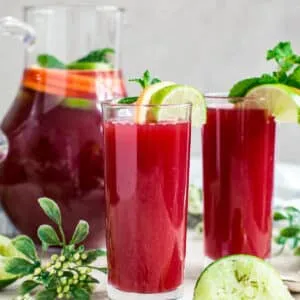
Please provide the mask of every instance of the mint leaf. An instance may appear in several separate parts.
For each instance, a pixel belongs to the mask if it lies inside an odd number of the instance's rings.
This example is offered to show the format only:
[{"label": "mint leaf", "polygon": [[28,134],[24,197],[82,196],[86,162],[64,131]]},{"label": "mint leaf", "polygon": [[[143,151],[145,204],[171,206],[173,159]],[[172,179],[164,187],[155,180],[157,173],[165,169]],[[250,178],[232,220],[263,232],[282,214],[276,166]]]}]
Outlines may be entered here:
[{"label": "mint leaf", "polygon": [[36,296],[36,300],[55,300],[57,296],[57,294],[56,290],[46,290],[39,292]]},{"label": "mint leaf", "polygon": [[62,244],[56,232],[52,226],[48,225],[41,225],[38,229],[38,236],[44,246],[44,248],[47,248],[49,246],[59,246]]},{"label": "mint leaf", "polygon": [[87,258],[84,261],[84,263],[85,265],[90,264],[95,261],[96,261],[98,257],[106,256],[106,251],[105,251],[101,249],[98,249],[94,250],[89,250],[85,252],[87,254]]},{"label": "mint leaf", "polygon": [[24,295],[31,292],[38,286],[39,286],[39,283],[35,281],[31,280],[28,280],[24,281],[20,287],[20,294],[23,295]]},{"label": "mint leaf", "polygon": [[300,89],[300,67],[298,67],[300,66],[296,67],[292,74],[289,75],[286,80],[286,84],[290,86],[295,87]]},{"label": "mint leaf", "polygon": [[55,57],[51,55],[45,54],[39,54],[37,58],[38,63],[41,67],[48,68],[65,69],[66,67],[64,63],[59,60]]},{"label": "mint leaf", "polygon": [[5,262],[5,266],[4,268],[6,272],[11,274],[18,275],[27,275],[32,273],[36,266],[27,260],[22,258],[18,258],[16,257],[10,259]]},{"label": "mint leaf", "polygon": [[276,62],[280,63],[288,57],[292,57],[294,54],[290,42],[279,42],[273,49],[269,49],[267,52],[266,59],[269,60],[275,59],[276,61]]},{"label": "mint leaf", "polygon": [[251,78],[245,79],[236,83],[231,89],[229,93],[229,97],[242,97],[246,95],[249,90],[258,85],[259,85],[259,78],[257,77],[253,77],[255,78]]},{"label": "mint leaf", "polygon": [[126,97],[121,99],[117,102],[120,104],[131,104],[136,102],[138,98],[139,97]]},{"label": "mint leaf", "polygon": [[71,241],[70,244],[78,244],[85,240],[89,233],[89,225],[86,221],[82,220],[80,220],[76,227],[76,228]]},{"label": "mint leaf", "polygon": [[150,73],[149,70],[147,70],[143,73],[143,77],[141,78],[137,78],[129,79],[129,82],[135,82],[139,84],[143,89],[146,88],[146,87],[156,83],[161,82],[161,80],[157,78],[152,78]]},{"label": "mint leaf", "polygon": [[92,62],[96,63],[99,62],[110,63],[109,55],[111,55],[115,53],[115,50],[111,48],[106,48],[102,49],[98,49],[90,52],[85,56],[75,61],[76,63],[81,62]]},{"label": "mint leaf", "polygon": [[273,216],[273,220],[275,221],[288,220],[289,218],[287,214],[283,212],[275,211]]},{"label": "mint leaf", "polygon": [[12,243],[17,250],[22,253],[27,257],[33,261],[35,261],[38,259],[36,249],[34,243],[30,237],[23,235],[18,235],[14,240],[13,238]]},{"label": "mint leaf", "polygon": [[72,295],[75,300],[88,300],[90,299],[90,295],[89,292],[82,288],[76,287],[71,290]]},{"label": "mint leaf", "polygon": [[49,199],[50,198],[42,197],[44,198],[39,198],[38,201],[41,207],[47,216],[54,222],[58,225],[60,226],[62,225],[62,221],[61,214],[60,210],[58,206],[53,200]]},{"label": "mint leaf", "polygon": [[268,74],[264,74],[260,77],[257,77],[245,79],[238,82],[232,87],[229,93],[229,97],[244,97],[248,92],[248,91],[257,86],[267,84],[271,84],[278,83],[278,80],[274,77]]},{"label": "mint leaf", "polygon": [[286,227],[282,229],[281,228],[280,235],[281,236],[287,238],[297,237],[299,235],[300,231],[300,226],[294,225]]}]

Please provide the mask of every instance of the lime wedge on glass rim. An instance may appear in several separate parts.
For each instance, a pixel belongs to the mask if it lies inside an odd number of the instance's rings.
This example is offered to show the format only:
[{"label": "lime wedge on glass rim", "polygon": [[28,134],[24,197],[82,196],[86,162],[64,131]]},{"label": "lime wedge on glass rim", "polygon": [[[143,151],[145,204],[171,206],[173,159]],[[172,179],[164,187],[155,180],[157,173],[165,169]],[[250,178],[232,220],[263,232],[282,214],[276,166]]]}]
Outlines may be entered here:
[{"label": "lime wedge on glass rim", "polygon": [[[193,87],[185,85],[180,85],[169,82],[161,82],[150,86],[144,90],[136,103],[137,105],[142,104],[149,104],[155,106],[143,110],[139,109],[138,114],[138,121],[153,120],[157,121],[162,120],[176,120],[185,119],[186,110],[180,107],[181,104],[185,104],[192,103],[192,126],[197,127],[201,126],[206,120],[206,104],[205,99],[202,93]],[[166,106],[164,107],[159,105],[166,105]],[[172,105],[179,105],[174,107]],[[167,105],[171,105],[168,108]]]},{"label": "lime wedge on glass rim", "polygon": [[219,259],[208,266],[199,277],[195,286],[193,300],[249,300],[253,299],[262,300],[286,300],[293,299],[287,288],[282,281],[279,274],[270,264],[256,257],[247,255],[233,255]]},{"label": "lime wedge on glass rim", "polygon": [[[246,95],[250,99],[246,100],[251,107],[257,107],[267,109],[271,115],[273,115],[278,122],[300,123],[300,90],[293,87],[288,86],[281,84],[268,84],[262,85],[252,88]],[[253,101],[252,102],[251,97],[253,97]]]}]

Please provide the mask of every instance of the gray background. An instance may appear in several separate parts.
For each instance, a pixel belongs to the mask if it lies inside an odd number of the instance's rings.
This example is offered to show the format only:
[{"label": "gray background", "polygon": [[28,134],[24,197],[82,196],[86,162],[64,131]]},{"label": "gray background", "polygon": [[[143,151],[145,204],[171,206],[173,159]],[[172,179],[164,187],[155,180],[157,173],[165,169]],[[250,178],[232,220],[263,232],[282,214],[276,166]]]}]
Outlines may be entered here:
[{"label": "gray background", "polygon": [[[115,4],[127,8],[127,24],[124,30],[123,41],[123,68],[127,77],[135,76],[143,72],[146,68],[150,68],[153,73],[161,78],[194,85],[204,91],[227,91],[233,83],[242,77],[253,76],[271,70],[273,65],[265,61],[265,51],[274,45],[280,40],[291,40],[296,51],[300,52],[299,20],[300,0],[168,0],[119,0],[110,1],[97,1],[98,4]],[[14,96],[20,79],[23,62],[23,48],[18,41],[0,37],[0,57],[1,61],[0,76],[1,99],[0,104],[0,118],[2,118]],[[280,125],[278,132],[277,154],[280,161],[296,163],[300,161],[300,128],[295,125]],[[0,16],[10,15],[21,17],[22,5],[49,3],[49,0],[0,0]],[[193,143],[192,152],[195,156],[200,154],[200,130],[193,132]],[[81,2],[76,0],[70,1],[52,1],[52,3],[76,3]],[[134,93],[135,89],[129,85],[129,92]]]}]

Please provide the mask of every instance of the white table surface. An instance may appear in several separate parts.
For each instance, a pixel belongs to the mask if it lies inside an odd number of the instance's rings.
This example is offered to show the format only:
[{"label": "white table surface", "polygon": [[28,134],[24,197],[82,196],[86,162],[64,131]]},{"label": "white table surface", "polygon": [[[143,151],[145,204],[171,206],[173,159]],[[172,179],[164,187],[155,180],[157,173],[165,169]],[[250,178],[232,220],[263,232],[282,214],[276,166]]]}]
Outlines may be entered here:
[{"label": "white table surface", "polygon": [[[191,300],[193,295],[193,291],[194,285],[205,263],[204,260],[202,248],[203,244],[201,239],[193,232],[188,232],[187,251],[186,265],[185,284],[184,282],[185,290],[185,294],[183,300]],[[295,257],[288,253],[285,253],[280,256],[272,258],[271,262],[279,271],[287,273],[295,272],[300,270],[300,257]],[[103,284],[98,286],[97,290],[94,295],[92,299],[95,300],[108,300],[105,289],[105,278],[101,277]],[[0,293],[0,300],[6,300],[13,299],[16,295],[16,290],[17,286],[13,286]],[[295,299],[300,300],[300,294],[298,295],[294,295]]]}]

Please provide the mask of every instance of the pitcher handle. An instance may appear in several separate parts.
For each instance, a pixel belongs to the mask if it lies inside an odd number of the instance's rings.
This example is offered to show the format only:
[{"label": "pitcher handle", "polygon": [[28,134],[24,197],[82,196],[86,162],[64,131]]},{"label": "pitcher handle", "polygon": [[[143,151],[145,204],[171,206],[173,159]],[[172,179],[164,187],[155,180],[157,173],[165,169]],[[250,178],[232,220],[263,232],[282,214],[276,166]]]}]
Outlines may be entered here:
[{"label": "pitcher handle", "polygon": [[36,38],[36,33],[34,29],[29,25],[17,19],[10,16],[0,18],[0,34],[3,35],[10,36],[21,40],[27,48],[29,48],[35,44]]}]

